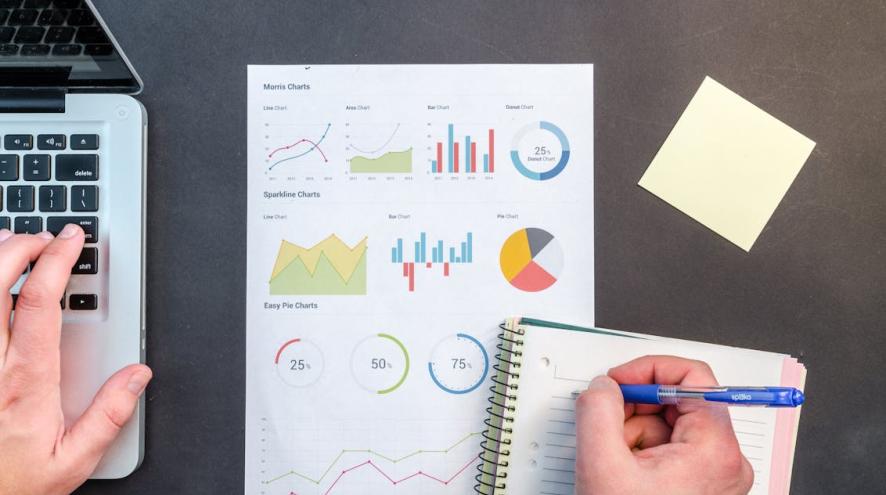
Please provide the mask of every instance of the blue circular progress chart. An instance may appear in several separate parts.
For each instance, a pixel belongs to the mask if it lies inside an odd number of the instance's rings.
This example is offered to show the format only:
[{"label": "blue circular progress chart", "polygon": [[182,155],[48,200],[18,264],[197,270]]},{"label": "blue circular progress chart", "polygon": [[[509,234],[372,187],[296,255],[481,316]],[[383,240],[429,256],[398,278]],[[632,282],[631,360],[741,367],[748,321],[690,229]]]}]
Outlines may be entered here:
[{"label": "blue circular progress chart", "polygon": [[486,350],[479,340],[472,336],[460,333],[446,337],[433,348],[428,366],[429,373],[432,380],[439,388],[448,393],[455,394],[467,394],[477,389],[485,382],[489,367],[489,358]]},{"label": "blue circular progress chart", "polygon": [[568,140],[564,132],[555,124],[545,121],[531,123],[520,129],[514,137],[510,154],[515,168],[524,176],[532,180],[543,181],[554,178],[564,170],[569,160],[570,154],[570,148]]}]

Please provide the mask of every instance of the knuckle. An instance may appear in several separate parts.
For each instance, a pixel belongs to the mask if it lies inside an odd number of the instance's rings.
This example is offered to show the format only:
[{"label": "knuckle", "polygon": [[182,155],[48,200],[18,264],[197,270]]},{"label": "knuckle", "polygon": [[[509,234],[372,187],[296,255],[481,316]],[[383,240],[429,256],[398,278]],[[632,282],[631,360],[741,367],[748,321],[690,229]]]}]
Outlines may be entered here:
[{"label": "knuckle", "polygon": [[16,305],[16,310],[34,310],[39,311],[45,309],[49,301],[53,301],[54,297],[50,288],[45,284],[30,277],[22,288],[18,297]]},{"label": "knuckle", "polygon": [[103,408],[102,411],[105,417],[107,425],[114,433],[118,433],[125,425],[130,416],[120,407],[109,406]]}]

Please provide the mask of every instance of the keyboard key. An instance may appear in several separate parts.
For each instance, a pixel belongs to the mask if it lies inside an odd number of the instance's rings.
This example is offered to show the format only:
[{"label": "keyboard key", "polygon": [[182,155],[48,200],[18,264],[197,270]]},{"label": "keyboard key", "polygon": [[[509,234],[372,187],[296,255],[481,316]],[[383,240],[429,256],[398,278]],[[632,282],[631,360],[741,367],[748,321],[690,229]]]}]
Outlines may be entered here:
[{"label": "keyboard key", "polygon": [[99,147],[99,136],[92,134],[73,134],[71,137],[71,143],[70,145],[72,150],[97,150]]},{"label": "keyboard key", "polygon": [[84,55],[97,56],[109,56],[113,54],[114,50],[113,45],[109,44],[91,44],[85,46],[84,51]]},{"label": "keyboard key", "polygon": [[20,212],[34,212],[34,186],[7,186],[7,211],[15,213]]},{"label": "keyboard key", "polygon": [[60,154],[56,156],[56,180],[61,181],[94,181],[98,180],[98,155],[64,155]]},{"label": "keyboard key", "polygon": [[17,234],[36,234],[43,231],[42,224],[42,217],[16,217],[14,223],[14,232]]},{"label": "keyboard key", "polygon": [[45,28],[38,26],[28,26],[19,28],[15,40],[16,43],[37,43],[41,42],[45,33]]},{"label": "keyboard key", "polygon": [[23,158],[23,178],[28,181],[48,181],[50,178],[50,161],[51,163],[50,155],[36,155],[26,154]]},{"label": "keyboard key", "polygon": [[[66,209],[66,190],[65,186],[41,186],[39,190],[39,211],[44,212],[64,212]],[[51,219],[47,221],[48,226],[52,225]]]},{"label": "keyboard key", "polygon": [[0,229],[4,229],[8,230],[11,229],[11,222],[9,217],[0,217]]},{"label": "keyboard key", "polygon": [[12,13],[8,21],[9,25],[18,25],[22,26],[34,24],[38,17],[38,11],[34,9],[15,9]]},{"label": "keyboard key", "polygon": [[53,0],[25,0],[23,7],[26,8],[37,8],[39,9],[44,8],[48,8],[51,4]]},{"label": "keyboard key", "polygon": [[50,232],[54,235],[58,235],[67,224],[75,224],[79,226],[84,230],[86,244],[98,242],[98,217],[48,217],[46,230]]},{"label": "keyboard key", "polygon": [[82,49],[81,45],[73,44],[59,44],[54,46],[52,50],[52,54],[58,56],[75,56],[80,55]]},{"label": "keyboard key", "polygon": [[73,186],[71,189],[71,211],[76,212],[94,212],[98,211],[99,202],[98,195],[98,186]]},{"label": "keyboard key", "polygon": [[13,56],[17,54],[19,49],[19,45],[13,44],[0,44],[0,56]]},{"label": "keyboard key", "polygon": [[94,17],[89,10],[85,9],[75,9],[77,10],[72,10],[67,20],[69,26],[87,26],[92,25],[95,21]]},{"label": "keyboard key", "polygon": [[21,0],[0,0],[0,8],[4,8],[9,9],[19,8],[21,6],[22,2]]},{"label": "keyboard key", "polygon": [[72,270],[72,274],[97,274],[98,251],[97,248],[84,248],[81,253]]},{"label": "keyboard key", "polygon": [[69,43],[75,35],[76,29],[71,27],[53,27],[48,29],[44,41],[47,43]]},{"label": "keyboard key", "polygon": [[98,299],[96,294],[72,294],[69,298],[69,310],[98,310]]},{"label": "keyboard key", "polygon": [[5,154],[0,156],[0,181],[13,181],[18,180],[19,174],[18,159],[18,155],[13,155]]},{"label": "keyboard key", "polygon": [[102,44],[111,43],[101,27],[83,27],[78,30],[75,40],[76,43],[87,44]]},{"label": "keyboard key", "polygon": [[53,4],[56,8],[65,9],[71,9],[80,7],[82,3],[82,0],[54,0]]},{"label": "keyboard key", "polygon": [[20,52],[22,56],[41,56],[48,55],[51,49],[50,45],[38,44],[29,44],[21,46],[21,52]]},{"label": "keyboard key", "polygon": [[33,147],[33,135],[11,134],[4,137],[4,145],[6,149],[11,151],[26,150],[31,150]]},{"label": "keyboard key", "polygon": [[10,11],[6,9],[0,9],[0,23],[1,23],[5,22],[10,13]]},{"label": "keyboard key", "polygon": [[40,150],[62,150],[66,148],[66,136],[63,134],[42,134],[37,136],[37,148]]},{"label": "keyboard key", "polygon": [[13,27],[3,26],[5,27],[0,27],[0,43],[9,43],[13,38],[15,34],[16,29]]},{"label": "keyboard key", "polygon": [[68,13],[66,10],[56,9],[47,9],[42,12],[39,17],[37,23],[43,26],[54,26],[63,25],[67,17]]}]

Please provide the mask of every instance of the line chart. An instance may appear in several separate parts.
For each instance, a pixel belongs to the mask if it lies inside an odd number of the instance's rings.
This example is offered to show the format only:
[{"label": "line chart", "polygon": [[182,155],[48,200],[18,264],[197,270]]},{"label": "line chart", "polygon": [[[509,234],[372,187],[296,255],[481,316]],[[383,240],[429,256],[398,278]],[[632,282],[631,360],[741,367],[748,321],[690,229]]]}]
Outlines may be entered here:
[{"label": "line chart", "polygon": [[[329,464],[323,473],[317,478],[293,470],[268,480],[261,481],[263,484],[267,485],[292,476],[298,477],[314,484],[319,485],[332,471],[335,466],[346,454],[355,453],[360,453],[374,456],[389,462],[395,464],[419,455],[430,454],[447,454],[454,449],[471,439],[481,434],[481,432],[473,432],[466,435],[453,444],[444,449],[429,450],[425,449],[420,449],[400,457],[394,457],[380,453],[371,449],[343,449]],[[368,464],[372,464],[372,460],[367,460],[366,462],[342,471],[338,478],[340,478],[348,472]],[[411,476],[429,476],[419,471]],[[462,472],[459,471],[453,478]],[[409,478],[404,478],[402,481]]]},{"label": "line chart", "polygon": [[[394,486],[409,480],[422,477],[443,485],[448,485],[466,470],[480,457],[476,455],[463,465],[453,474],[447,478],[430,474],[420,470],[399,479],[393,478],[375,464],[371,459],[343,470],[324,493],[324,495],[329,495],[340,481],[347,475],[352,472],[366,466],[370,467],[382,477],[387,480]],[[289,495],[297,495],[295,492],[291,491]]]},{"label": "line chart", "polygon": [[290,150],[302,144],[311,144],[310,148],[296,155],[281,159],[273,163],[269,166],[268,171],[272,170],[278,165],[288,161],[297,159],[315,151],[319,153],[323,159],[324,163],[328,163],[328,159],[324,151],[320,148],[320,144],[326,139],[332,124],[330,122],[326,127],[320,138],[315,141],[307,138],[302,138],[291,144],[279,147],[271,151],[266,159],[271,160],[277,153]]},{"label": "line chart", "polygon": [[[349,141],[348,146],[356,152],[370,155],[378,152],[384,149],[393,140],[400,128],[402,124],[397,123],[395,128],[391,134],[385,142],[380,146],[372,150],[366,150],[359,148]],[[345,137],[350,138],[350,135]]]}]

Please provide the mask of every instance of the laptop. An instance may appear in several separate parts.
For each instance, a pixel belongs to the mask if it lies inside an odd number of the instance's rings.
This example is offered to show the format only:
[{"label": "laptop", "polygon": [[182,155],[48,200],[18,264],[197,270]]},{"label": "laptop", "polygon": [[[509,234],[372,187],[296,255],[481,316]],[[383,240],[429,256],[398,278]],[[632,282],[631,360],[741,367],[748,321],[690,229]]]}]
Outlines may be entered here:
[{"label": "laptop", "polygon": [[[145,344],[144,290],[146,111],[131,95],[139,94],[143,85],[90,0],[0,0],[0,227],[19,233],[59,232],[67,222],[79,224],[86,233],[86,245],[76,263],[63,301],[62,358],[62,405],[68,422],[80,416],[105,380],[125,365],[144,361]],[[133,472],[142,461],[144,438],[144,400],[92,477],[96,478],[122,478]],[[13,289],[14,299],[27,275],[27,271]]]}]

